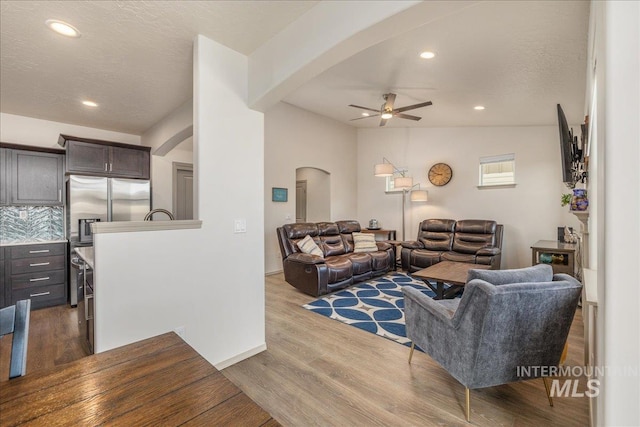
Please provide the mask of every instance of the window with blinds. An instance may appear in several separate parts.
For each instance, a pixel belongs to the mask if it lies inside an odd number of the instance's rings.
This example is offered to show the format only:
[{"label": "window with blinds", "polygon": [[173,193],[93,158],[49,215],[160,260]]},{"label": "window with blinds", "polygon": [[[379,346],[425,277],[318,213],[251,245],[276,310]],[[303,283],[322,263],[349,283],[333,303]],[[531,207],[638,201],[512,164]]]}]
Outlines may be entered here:
[{"label": "window with blinds", "polygon": [[480,159],[479,172],[479,186],[485,187],[492,186],[515,185],[515,153],[496,156],[482,157]]}]

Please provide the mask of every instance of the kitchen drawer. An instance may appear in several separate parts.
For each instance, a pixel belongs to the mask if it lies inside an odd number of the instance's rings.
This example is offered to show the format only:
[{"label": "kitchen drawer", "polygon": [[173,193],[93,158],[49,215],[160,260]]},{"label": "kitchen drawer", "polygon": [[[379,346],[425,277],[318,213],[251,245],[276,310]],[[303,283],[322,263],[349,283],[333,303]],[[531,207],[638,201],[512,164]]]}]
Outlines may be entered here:
[{"label": "kitchen drawer", "polygon": [[65,283],[65,269],[60,270],[29,273],[25,274],[11,275],[9,282],[11,287],[14,292],[20,289],[24,289]]},{"label": "kitchen drawer", "polygon": [[63,304],[66,302],[65,284],[56,284],[58,285],[41,286],[25,289],[13,290],[12,295],[12,304],[15,304],[17,300],[32,299],[32,309],[56,305]]},{"label": "kitchen drawer", "polygon": [[53,243],[51,244],[21,245],[22,246],[12,246],[10,252],[10,258],[13,259],[48,256],[59,255],[64,255],[66,251],[66,243]]},{"label": "kitchen drawer", "polygon": [[39,272],[63,269],[65,268],[65,255],[59,255],[57,256],[52,256],[32,258],[15,259],[11,261],[11,275],[26,273]]}]

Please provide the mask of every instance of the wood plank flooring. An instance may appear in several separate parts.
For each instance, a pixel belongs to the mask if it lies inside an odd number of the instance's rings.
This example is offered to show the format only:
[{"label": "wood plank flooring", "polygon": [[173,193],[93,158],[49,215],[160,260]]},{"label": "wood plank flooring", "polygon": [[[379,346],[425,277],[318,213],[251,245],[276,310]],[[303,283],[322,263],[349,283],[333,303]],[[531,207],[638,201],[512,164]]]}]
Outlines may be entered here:
[{"label": "wood plank flooring", "polygon": [[[72,308],[68,305],[54,307],[35,310],[31,310],[27,362],[27,373],[40,369],[63,365],[87,355],[79,340],[79,334],[77,308]],[[0,338],[0,382],[8,380],[11,342],[12,334]]]},{"label": "wood plank flooring", "polygon": [[[415,352],[411,366],[407,363],[409,348],[304,309],[300,306],[314,299],[296,290],[284,281],[282,274],[266,276],[266,333],[268,350],[223,370],[224,374],[283,425],[296,426],[365,426],[374,425],[397,426],[467,425],[464,416],[464,387],[424,353]],[[548,404],[542,379],[471,391],[471,421],[472,425],[547,426],[585,426],[589,424],[587,398],[554,398],[554,408]],[[579,308],[571,329],[566,366],[583,366],[583,327]],[[586,382],[582,379],[579,390],[585,391]]]},{"label": "wood plank flooring", "polygon": [[[415,352],[411,366],[407,362],[409,348],[303,309],[301,305],[315,299],[296,290],[284,281],[282,274],[265,277],[267,350],[222,371],[224,375],[282,424],[288,426],[366,426],[374,425],[395,426],[467,425],[464,416],[464,388],[424,353]],[[554,398],[555,407],[548,406],[542,380],[536,380],[471,391],[471,424],[482,426],[506,425],[513,426],[585,426],[589,424],[587,398]],[[76,309],[61,306],[32,311],[27,369],[31,373],[41,368],[60,365],[85,356],[78,340]],[[583,330],[581,314],[579,309],[569,336],[568,366],[583,366]],[[0,382],[8,378],[10,335],[0,340]],[[586,382],[580,381],[580,390],[584,390]]]}]

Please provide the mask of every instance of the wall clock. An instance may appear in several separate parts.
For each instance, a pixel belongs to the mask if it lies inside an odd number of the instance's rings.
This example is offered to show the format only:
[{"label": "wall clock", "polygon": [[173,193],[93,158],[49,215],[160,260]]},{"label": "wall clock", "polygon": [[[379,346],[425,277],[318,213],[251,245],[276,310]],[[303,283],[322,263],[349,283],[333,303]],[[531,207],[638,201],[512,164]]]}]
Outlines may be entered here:
[{"label": "wall clock", "polygon": [[431,167],[428,173],[428,178],[431,183],[436,186],[443,186],[447,184],[451,180],[452,176],[452,170],[450,166],[444,163],[437,163]]}]

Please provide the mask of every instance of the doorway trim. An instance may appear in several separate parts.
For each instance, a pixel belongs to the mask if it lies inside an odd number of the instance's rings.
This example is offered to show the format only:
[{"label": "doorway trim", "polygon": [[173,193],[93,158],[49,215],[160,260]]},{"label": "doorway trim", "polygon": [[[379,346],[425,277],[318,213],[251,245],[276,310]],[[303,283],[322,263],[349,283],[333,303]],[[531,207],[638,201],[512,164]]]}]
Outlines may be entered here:
[{"label": "doorway trim", "polygon": [[194,167],[193,169],[193,164],[188,163],[176,162],[172,162],[172,212],[177,213],[178,208],[177,201],[178,176],[178,171],[182,170],[186,171],[190,171],[193,173]]}]

